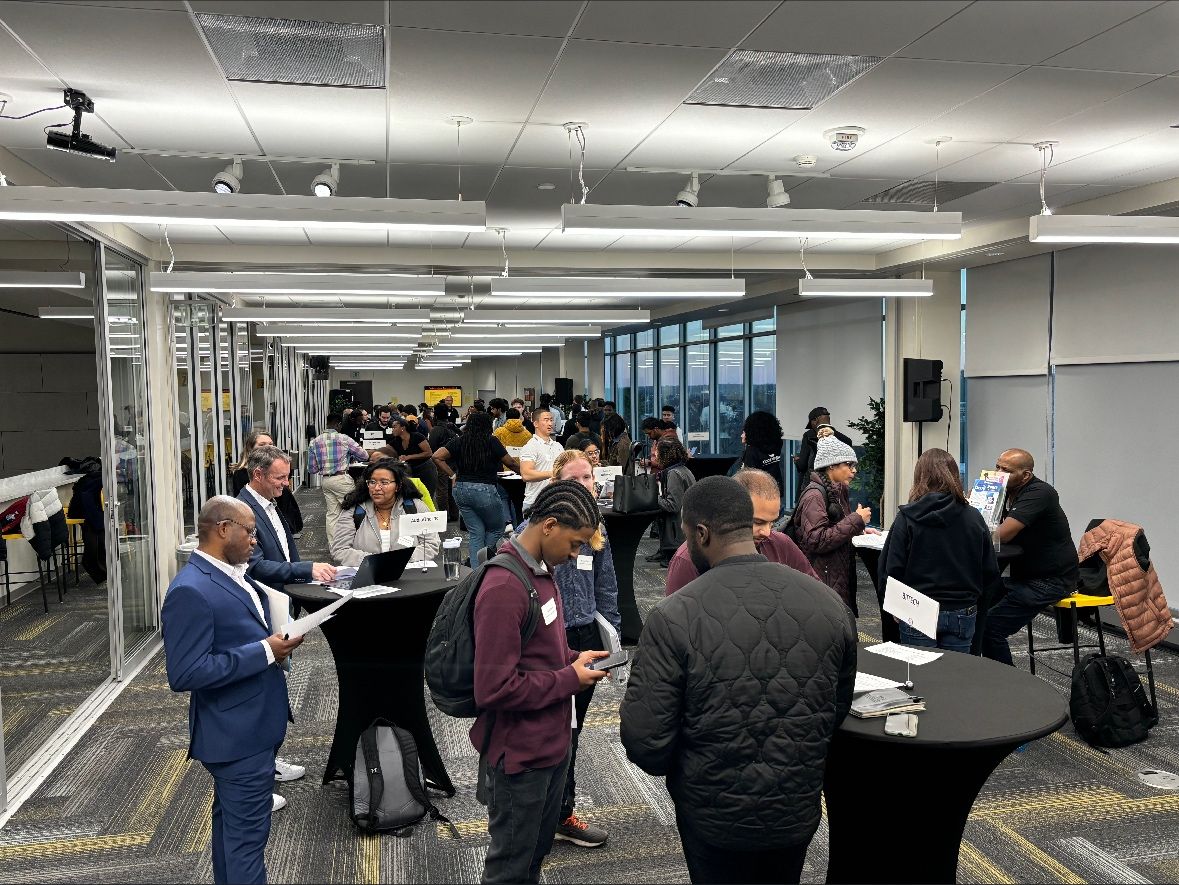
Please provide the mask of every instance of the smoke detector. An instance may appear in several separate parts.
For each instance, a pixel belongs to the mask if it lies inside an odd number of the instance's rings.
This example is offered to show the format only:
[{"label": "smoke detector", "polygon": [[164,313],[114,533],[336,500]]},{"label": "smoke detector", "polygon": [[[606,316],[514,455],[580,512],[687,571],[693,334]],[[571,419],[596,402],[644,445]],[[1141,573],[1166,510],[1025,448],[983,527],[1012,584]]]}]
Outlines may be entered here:
[{"label": "smoke detector", "polygon": [[817,157],[813,155],[798,155],[793,158],[798,168],[807,169],[814,168],[817,164]]},{"label": "smoke detector", "polygon": [[847,152],[855,149],[861,136],[867,132],[864,128],[856,126],[842,126],[823,132],[824,138],[830,145],[833,150],[841,152]]}]

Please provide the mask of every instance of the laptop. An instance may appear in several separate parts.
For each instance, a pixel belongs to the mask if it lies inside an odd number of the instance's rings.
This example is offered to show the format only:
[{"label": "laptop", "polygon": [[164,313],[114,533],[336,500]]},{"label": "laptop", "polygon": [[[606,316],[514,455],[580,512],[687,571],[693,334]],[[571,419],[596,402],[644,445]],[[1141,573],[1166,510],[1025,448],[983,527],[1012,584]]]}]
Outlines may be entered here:
[{"label": "laptop", "polygon": [[339,590],[356,590],[375,585],[387,585],[398,580],[401,576],[416,550],[416,546],[412,546],[387,552],[366,556],[353,577],[330,582],[327,586]]}]

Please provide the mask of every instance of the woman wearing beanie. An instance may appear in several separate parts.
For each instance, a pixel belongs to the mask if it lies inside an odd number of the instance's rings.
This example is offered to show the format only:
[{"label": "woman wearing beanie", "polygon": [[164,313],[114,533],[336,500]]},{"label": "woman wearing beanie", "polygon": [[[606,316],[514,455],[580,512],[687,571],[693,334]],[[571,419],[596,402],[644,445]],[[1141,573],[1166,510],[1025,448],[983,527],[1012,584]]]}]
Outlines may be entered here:
[{"label": "woman wearing beanie", "polygon": [[808,415],[808,422],[801,439],[798,454],[793,457],[798,476],[800,490],[804,488],[815,468],[818,440],[823,437],[832,435],[850,447],[851,439],[830,425],[831,418],[829,410],[823,406],[815,406]]},{"label": "woman wearing beanie", "polygon": [[817,439],[814,472],[809,483],[804,489],[792,518],[797,524],[799,545],[807,556],[820,579],[835,591],[858,617],[856,590],[856,574],[852,538],[865,532],[871,513],[870,509],[861,505],[851,512],[847,486],[855,475],[858,460],[851,446],[833,435]]}]

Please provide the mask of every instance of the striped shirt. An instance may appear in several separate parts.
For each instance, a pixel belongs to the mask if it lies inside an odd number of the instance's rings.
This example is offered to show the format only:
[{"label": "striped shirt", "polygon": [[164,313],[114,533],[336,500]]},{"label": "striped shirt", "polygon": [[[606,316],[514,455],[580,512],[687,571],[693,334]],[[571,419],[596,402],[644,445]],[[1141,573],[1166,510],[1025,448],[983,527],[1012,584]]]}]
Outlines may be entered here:
[{"label": "striped shirt", "polygon": [[311,441],[308,452],[309,456],[308,468],[310,473],[328,476],[344,473],[351,461],[367,461],[367,453],[350,437],[340,434],[335,430],[328,430]]}]

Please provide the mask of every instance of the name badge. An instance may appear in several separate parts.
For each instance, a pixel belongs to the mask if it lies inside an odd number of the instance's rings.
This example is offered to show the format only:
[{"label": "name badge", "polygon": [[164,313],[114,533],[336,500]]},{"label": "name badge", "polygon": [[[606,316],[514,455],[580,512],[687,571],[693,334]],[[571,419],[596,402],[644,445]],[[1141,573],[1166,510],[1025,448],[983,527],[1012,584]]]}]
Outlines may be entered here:
[{"label": "name badge", "polygon": [[584,554],[580,554],[577,558],[577,569],[584,571],[592,571],[593,567],[593,559],[592,555]]},{"label": "name badge", "polygon": [[447,522],[447,515],[445,511],[416,514],[404,514],[399,518],[397,530],[399,536],[413,537],[432,532],[445,531]]},{"label": "name badge", "polygon": [[549,625],[556,619],[557,611],[555,597],[542,605],[541,610],[545,624]]}]

